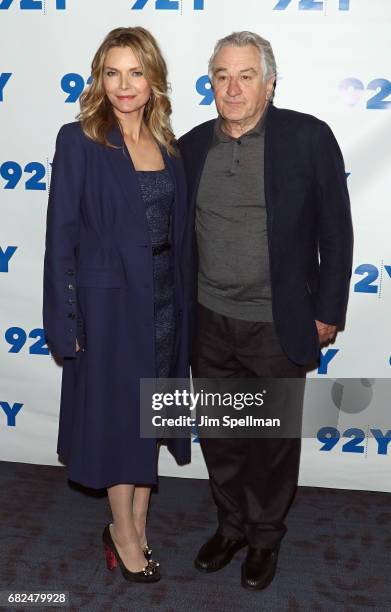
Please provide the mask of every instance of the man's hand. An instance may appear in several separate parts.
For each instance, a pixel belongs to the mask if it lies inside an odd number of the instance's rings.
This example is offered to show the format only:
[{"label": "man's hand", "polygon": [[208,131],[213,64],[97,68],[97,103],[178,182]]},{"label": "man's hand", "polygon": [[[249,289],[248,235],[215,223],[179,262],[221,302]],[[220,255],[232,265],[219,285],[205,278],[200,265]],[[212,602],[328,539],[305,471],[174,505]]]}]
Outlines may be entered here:
[{"label": "man's hand", "polygon": [[77,353],[80,349],[79,345],[78,344],[77,339],[76,342],[76,351]]},{"label": "man's hand", "polygon": [[322,344],[328,343],[330,341],[334,340],[337,330],[336,326],[323,323],[317,320],[315,320],[318,332],[319,339],[319,343]]}]

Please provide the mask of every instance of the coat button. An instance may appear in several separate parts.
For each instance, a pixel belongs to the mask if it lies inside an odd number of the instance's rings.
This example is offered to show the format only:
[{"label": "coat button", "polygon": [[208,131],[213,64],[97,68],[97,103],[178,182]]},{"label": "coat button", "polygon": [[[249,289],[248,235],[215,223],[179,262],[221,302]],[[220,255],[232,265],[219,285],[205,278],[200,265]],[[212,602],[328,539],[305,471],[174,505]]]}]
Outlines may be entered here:
[{"label": "coat button", "polygon": [[73,284],[69,284],[68,287],[69,290],[74,290],[75,288]]},{"label": "coat button", "polygon": [[73,303],[74,305],[75,301],[73,298],[69,298],[68,300],[68,304],[72,305]]},{"label": "coat button", "polygon": [[71,319],[75,319],[76,317],[77,316],[73,313],[68,313],[68,318]]}]

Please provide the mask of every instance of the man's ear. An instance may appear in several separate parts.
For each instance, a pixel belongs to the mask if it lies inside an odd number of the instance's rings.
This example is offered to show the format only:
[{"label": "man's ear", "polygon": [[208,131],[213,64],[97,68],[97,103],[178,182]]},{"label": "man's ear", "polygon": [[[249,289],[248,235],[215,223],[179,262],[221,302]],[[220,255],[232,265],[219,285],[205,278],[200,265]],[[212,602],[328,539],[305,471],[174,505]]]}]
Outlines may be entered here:
[{"label": "man's ear", "polygon": [[276,78],[277,77],[273,76],[266,82],[266,96],[267,100],[269,100],[273,97],[273,93],[275,88]]}]

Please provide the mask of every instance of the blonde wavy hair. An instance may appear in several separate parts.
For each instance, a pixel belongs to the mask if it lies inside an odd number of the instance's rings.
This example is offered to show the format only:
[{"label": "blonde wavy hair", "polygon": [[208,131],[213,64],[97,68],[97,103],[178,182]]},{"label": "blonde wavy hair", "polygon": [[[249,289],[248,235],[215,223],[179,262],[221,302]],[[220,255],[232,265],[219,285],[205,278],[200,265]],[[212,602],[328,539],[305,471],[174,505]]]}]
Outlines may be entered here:
[{"label": "blonde wavy hair", "polygon": [[152,135],[159,144],[163,145],[170,154],[179,155],[174,145],[175,137],[171,127],[170,117],[172,110],[168,95],[167,66],[156,41],[150,32],[141,27],[123,27],[112,30],[105,38],[95,54],[91,66],[92,84],[80,95],[80,112],[77,117],[85,134],[90,138],[107,146],[114,146],[108,140],[107,135],[111,127],[118,123],[104,89],[103,84],[104,65],[108,51],[114,47],[129,47],[139,61],[145,77],[151,88],[151,97],[144,109],[144,120]]}]

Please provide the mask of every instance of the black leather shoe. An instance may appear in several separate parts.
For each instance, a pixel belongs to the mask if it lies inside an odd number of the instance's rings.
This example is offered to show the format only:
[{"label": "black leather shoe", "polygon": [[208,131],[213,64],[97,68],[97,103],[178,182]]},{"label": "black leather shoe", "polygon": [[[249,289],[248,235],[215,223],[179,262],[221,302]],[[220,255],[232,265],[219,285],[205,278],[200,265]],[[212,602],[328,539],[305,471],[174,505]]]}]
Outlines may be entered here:
[{"label": "black leather shoe", "polygon": [[195,567],[199,570],[205,572],[211,572],[218,571],[229,563],[237,551],[246,546],[247,542],[245,538],[238,540],[233,540],[216,533],[213,537],[208,540],[201,548],[194,562]]},{"label": "black leather shoe", "polygon": [[242,586],[248,589],[260,590],[266,588],[272,581],[276,571],[278,555],[278,549],[265,549],[249,548],[248,553],[244,562],[242,565]]}]

